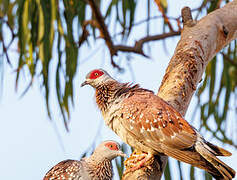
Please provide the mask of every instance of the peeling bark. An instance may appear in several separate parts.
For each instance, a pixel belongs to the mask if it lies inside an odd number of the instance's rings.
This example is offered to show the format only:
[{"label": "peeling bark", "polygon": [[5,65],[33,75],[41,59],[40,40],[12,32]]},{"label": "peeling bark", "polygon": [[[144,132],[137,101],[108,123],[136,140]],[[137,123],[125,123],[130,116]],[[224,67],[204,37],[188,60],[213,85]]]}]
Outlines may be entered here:
[{"label": "peeling bark", "polygon": [[236,0],[230,3],[229,3],[222,8],[214,11],[206,16],[196,23],[196,25],[190,27],[185,25],[181,34],[181,38],[178,44],[167,68],[166,72],[159,90],[158,95],[165,100],[180,112],[184,115],[187,109],[192,96],[196,89],[196,87],[201,80],[202,75],[205,70],[208,63],[216,54],[218,52],[233,40],[237,38],[237,2]]},{"label": "peeling bark", "polygon": [[[160,87],[157,95],[165,100],[183,115],[185,115],[187,109],[190,102],[191,98],[195,91],[198,84],[199,83],[208,63],[216,54],[218,52],[233,40],[237,38],[237,0],[235,0],[224,6],[224,7],[214,11],[197,22],[193,21],[190,13],[187,7],[183,8],[182,13],[184,24],[184,28],[181,34],[181,38],[170,61]],[[152,167],[147,166],[131,173],[124,174],[123,179],[128,180],[136,179],[143,180],[147,179],[151,180],[160,179],[164,171],[167,161],[167,156],[157,156],[154,161],[149,165]]]}]

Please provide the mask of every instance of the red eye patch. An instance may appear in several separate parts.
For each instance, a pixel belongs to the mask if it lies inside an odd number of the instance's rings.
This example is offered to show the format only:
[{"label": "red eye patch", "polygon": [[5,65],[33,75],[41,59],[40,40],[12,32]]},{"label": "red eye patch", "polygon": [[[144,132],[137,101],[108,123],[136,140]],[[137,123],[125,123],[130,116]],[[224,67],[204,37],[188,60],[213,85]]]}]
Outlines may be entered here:
[{"label": "red eye patch", "polygon": [[89,78],[90,79],[95,79],[103,75],[105,73],[100,70],[95,70],[91,72]]},{"label": "red eye patch", "polygon": [[112,142],[109,142],[105,144],[105,146],[112,150],[117,150],[115,151],[119,150],[118,146],[116,146],[118,145]]}]

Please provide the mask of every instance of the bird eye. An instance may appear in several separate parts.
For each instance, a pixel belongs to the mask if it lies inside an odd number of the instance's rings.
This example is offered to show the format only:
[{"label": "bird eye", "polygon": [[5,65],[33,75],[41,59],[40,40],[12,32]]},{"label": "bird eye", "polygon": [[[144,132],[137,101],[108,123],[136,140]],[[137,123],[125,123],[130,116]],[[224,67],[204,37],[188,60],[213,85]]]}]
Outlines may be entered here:
[{"label": "bird eye", "polygon": [[119,150],[119,147],[115,144],[111,143],[107,143],[105,146],[111,150],[117,150],[115,151]]},{"label": "bird eye", "polygon": [[98,76],[98,73],[95,73],[95,76]]}]

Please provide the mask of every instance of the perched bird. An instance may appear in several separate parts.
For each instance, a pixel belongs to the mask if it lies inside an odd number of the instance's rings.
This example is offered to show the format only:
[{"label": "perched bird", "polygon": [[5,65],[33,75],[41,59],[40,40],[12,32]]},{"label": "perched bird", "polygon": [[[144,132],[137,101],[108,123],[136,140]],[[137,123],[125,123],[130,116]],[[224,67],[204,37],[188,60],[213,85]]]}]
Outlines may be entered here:
[{"label": "perched bird", "polygon": [[217,179],[232,179],[235,175],[235,171],[215,156],[231,156],[231,153],[206,141],[195,128],[194,128],[170,105],[151,91],[146,89],[140,88],[139,85],[132,85],[128,83],[120,83],[114,79],[105,71],[101,69],[96,69],[87,74],[85,82],[80,86],[91,85],[96,91],[95,95],[97,104],[102,113],[106,124],[125,142],[134,148],[147,153],[147,156],[142,161],[138,168],[142,167],[143,164],[152,158],[152,156],[157,154],[169,156],[197,167],[205,170]]},{"label": "perched bird", "polygon": [[112,176],[113,176],[111,160],[117,157],[118,156],[127,157],[125,156],[127,155],[122,152],[118,143],[110,140],[111,141],[105,141],[100,144],[89,158],[84,158],[80,160],[82,161],[74,160],[65,160],[61,162],[56,165],[51,169],[48,171],[43,180],[63,180],[61,179],[70,180],[112,180]]}]

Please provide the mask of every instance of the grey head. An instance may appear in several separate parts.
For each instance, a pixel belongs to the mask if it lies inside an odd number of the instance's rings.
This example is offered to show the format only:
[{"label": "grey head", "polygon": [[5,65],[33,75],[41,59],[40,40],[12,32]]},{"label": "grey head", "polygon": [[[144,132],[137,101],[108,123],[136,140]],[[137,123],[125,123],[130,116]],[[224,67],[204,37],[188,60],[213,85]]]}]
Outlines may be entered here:
[{"label": "grey head", "polygon": [[100,85],[106,83],[108,81],[114,80],[105,70],[101,69],[95,69],[91,71],[86,75],[86,79],[81,85],[81,87],[86,85],[90,85],[95,88]]},{"label": "grey head", "polygon": [[102,161],[106,159],[111,160],[119,156],[126,157],[127,157],[125,153],[123,153],[121,149],[119,144],[115,141],[110,140],[102,142],[99,146],[98,145],[92,155],[92,158],[96,158],[97,161]]}]

